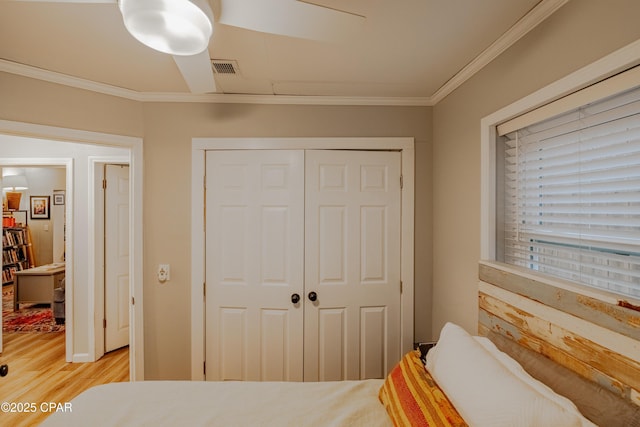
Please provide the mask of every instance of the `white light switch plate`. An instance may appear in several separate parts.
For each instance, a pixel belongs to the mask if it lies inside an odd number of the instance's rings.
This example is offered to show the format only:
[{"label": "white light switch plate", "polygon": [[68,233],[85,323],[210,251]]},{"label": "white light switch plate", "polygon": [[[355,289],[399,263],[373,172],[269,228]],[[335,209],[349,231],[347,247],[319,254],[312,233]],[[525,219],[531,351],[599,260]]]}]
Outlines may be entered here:
[{"label": "white light switch plate", "polygon": [[170,280],[170,265],[168,264],[160,264],[158,270],[158,280],[163,283]]}]

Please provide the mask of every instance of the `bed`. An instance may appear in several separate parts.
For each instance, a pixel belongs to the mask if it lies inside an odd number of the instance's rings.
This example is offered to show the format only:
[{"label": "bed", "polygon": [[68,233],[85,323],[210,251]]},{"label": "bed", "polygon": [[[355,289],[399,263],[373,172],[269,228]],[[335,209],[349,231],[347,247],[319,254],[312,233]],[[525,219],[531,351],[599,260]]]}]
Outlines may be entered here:
[{"label": "bed", "polygon": [[314,383],[285,382],[281,383],[259,382],[152,381],[145,381],[129,383],[112,383],[91,388],[74,399],[71,403],[72,412],[56,414],[46,419],[43,426],[111,426],[115,427],[138,426],[239,426],[278,426],[282,427],[317,426],[391,426],[383,407],[376,398],[383,380],[357,381]]},{"label": "bed", "polygon": [[471,335],[458,325],[448,322],[441,330],[437,344],[424,355],[419,350],[407,352],[385,379],[316,383],[158,381],[108,384],[87,390],[71,401],[71,411],[55,413],[45,420],[44,427],[103,426],[271,426],[278,427],[333,426],[340,427],[375,426],[572,427],[640,427],[640,306],[614,300],[608,302],[549,285],[521,272],[493,265],[480,264],[478,336]]},{"label": "bed", "polygon": [[[595,425],[629,427],[640,426],[640,407],[614,396],[604,395],[602,388],[588,381],[593,390],[586,390],[583,384],[576,386],[582,379],[574,373],[555,371],[561,366],[497,334],[490,334],[486,337],[473,336],[457,325],[448,322],[441,332],[439,342],[424,356],[419,350],[408,352],[385,379],[373,380],[308,383],[256,382],[147,381],[128,383],[112,383],[91,388],[74,399],[68,409],[51,415],[42,425],[46,427],[107,426],[290,426],[458,426],[501,427],[528,426],[591,427]],[[527,366],[534,371],[545,372],[555,378],[560,375],[568,386],[570,397],[573,389],[579,388],[580,409],[570,398],[560,395],[524,370]],[[585,407],[591,419],[584,416]]]}]

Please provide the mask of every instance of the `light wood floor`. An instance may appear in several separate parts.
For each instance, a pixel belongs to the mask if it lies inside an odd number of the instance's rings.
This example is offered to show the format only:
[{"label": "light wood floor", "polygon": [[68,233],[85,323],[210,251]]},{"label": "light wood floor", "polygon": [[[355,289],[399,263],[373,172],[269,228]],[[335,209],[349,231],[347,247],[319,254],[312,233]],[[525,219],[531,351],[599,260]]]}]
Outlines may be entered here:
[{"label": "light wood floor", "polygon": [[64,404],[85,390],[93,386],[113,382],[129,381],[129,352],[127,347],[107,354],[96,363],[65,363],[65,333],[3,333],[4,352],[0,355],[0,363],[9,365],[8,376],[0,378],[0,404],[4,402],[23,403],[35,403],[37,409],[36,413],[7,413],[0,410],[0,426],[38,426],[49,414],[40,410],[42,403],[54,402]]}]

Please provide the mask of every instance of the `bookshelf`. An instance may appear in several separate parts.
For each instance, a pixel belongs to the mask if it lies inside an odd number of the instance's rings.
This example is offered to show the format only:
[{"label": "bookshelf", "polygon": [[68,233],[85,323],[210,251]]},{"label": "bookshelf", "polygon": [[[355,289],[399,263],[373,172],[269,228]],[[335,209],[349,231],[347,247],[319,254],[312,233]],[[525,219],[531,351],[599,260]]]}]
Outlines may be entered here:
[{"label": "bookshelf", "polygon": [[30,232],[26,223],[16,223],[11,214],[3,213],[2,244],[2,285],[10,284],[14,282],[15,272],[25,270],[34,266],[32,260],[33,259],[32,252]]}]

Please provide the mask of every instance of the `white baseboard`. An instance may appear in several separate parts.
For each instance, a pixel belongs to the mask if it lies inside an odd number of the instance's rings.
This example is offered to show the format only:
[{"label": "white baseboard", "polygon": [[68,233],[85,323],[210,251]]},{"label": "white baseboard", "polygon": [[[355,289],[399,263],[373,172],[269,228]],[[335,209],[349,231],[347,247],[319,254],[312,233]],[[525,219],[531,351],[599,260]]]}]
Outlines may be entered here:
[{"label": "white baseboard", "polygon": [[72,363],[84,363],[93,362],[93,361],[88,353],[76,353],[78,354],[73,354],[72,359]]}]

